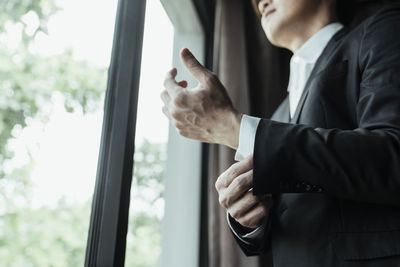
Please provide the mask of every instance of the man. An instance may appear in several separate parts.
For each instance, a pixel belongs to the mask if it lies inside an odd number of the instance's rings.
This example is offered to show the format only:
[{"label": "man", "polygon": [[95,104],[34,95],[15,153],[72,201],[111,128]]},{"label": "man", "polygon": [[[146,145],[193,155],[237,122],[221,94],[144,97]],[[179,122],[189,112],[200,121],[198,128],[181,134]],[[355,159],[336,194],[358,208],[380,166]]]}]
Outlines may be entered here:
[{"label": "man", "polygon": [[400,5],[391,5],[384,8],[352,30],[338,23],[334,0],[262,0],[257,2],[264,31],[272,44],[289,49],[294,53],[290,63],[291,71],[287,97],[270,119],[260,119],[240,114],[234,107],[218,78],[198,63],[189,50],[183,49],[181,53],[183,63],[199,82],[198,87],[188,91],[186,81],[175,82],[176,69],[170,70],[165,80],[165,90],[161,96],[165,104],[163,111],[183,136],[205,142],[226,145],[237,150],[236,156],[240,161],[221,174],[216,183],[221,205],[227,209],[229,223],[236,239],[246,255],[256,255],[267,249],[272,249],[274,267],[299,266],[309,267],[350,266],[400,266],[400,30]]}]

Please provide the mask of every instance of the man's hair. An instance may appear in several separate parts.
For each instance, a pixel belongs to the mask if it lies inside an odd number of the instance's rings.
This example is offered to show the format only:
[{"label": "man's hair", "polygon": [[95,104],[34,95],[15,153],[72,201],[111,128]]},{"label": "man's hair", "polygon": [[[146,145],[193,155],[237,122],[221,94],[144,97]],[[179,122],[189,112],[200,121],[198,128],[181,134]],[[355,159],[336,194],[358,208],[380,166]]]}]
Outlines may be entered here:
[{"label": "man's hair", "polygon": [[345,25],[350,25],[353,20],[355,16],[356,10],[356,0],[335,0],[336,4],[336,14],[338,18],[339,22],[340,22]]},{"label": "man's hair", "polygon": [[[336,15],[337,15],[339,21],[345,25],[349,25],[353,19],[353,18],[355,14],[356,4],[356,0],[334,0],[335,2]],[[258,7],[258,3],[262,0],[252,0],[252,4],[255,12],[257,16],[261,16],[262,15],[259,10]]]},{"label": "man's hair", "polygon": [[255,12],[257,15],[258,16],[262,17],[261,16],[262,14],[260,12],[258,8],[258,3],[261,1],[259,0],[252,0],[252,4]]}]

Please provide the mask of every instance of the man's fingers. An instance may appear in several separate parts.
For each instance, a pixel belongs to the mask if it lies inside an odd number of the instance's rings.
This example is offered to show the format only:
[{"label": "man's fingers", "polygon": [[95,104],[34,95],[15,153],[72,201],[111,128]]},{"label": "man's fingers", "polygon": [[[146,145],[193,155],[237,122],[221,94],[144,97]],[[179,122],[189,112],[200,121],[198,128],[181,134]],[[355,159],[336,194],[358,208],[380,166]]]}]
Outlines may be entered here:
[{"label": "man's fingers", "polygon": [[253,154],[250,155],[244,159],[238,162],[237,163],[237,168],[241,170],[243,171],[241,172],[246,172],[253,169]]},{"label": "man's fingers", "polygon": [[168,71],[165,77],[164,82],[164,86],[169,95],[173,96],[179,93],[182,89],[182,87],[176,82],[175,78],[177,74],[177,69],[175,68],[171,69],[173,70]]},{"label": "man's fingers", "polygon": [[244,215],[240,217],[234,219],[237,221],[242,225],[249,228],[256,228],[260,226],[262,221],[268,214],[268,210],[269,210],[268,206],[267,206],[261,202],[257,205],[256,205],[249,211]]},{"label": "man's fingers", "polygon": [[178,69],[174,68],[167,72],[164,81],[164,87],[171,86],[176,86],[177,84],[175,80],[175,78],[177,74],[177,70]]},{"label": "man's fingers", "polygon": [[232,182],[235,178],[244,173],[247,172],[253,168],[253,155],[251,155],[246,158],[234,164],[219,176],[215,184],[215,186],[218,191],[222,188],[228,187]]},{"label": "man's fingers", "polygon": [[171,118],[168,108],[165,106],[163,106],[162,109],[162,111],[168,119],[172,119]]},{"label": "man's fingers", "polygon": [[183,63],[185,66],[196,79],[200,82],[205,82],[205,79],[206,75],[210,72],[202,65],[201,65],[188,48],[184,48],[181,52],[181,59]]},{"label": "man's fingers", "polygon": [[233,218],[238,218],[242,216],[252,209],[255,205],[259,203],[260,201],[259,197],[252,194],[253,193],[249,191],[243,195],[237,200],[230,202],[228,200],[225,202],[220,203],[223,207],[227,209]]},{"label": "man's fingers", "polygon": [[165,105],[169,105],[167,104],[169,103],[171,99],[167,91],[165,89],[161,94],[161,98]]},{"label": "man's fingers", "polygon": [[253,184],[253,170],[251,170],[247,172],[240,175],[236,178],[231,183],[226,190],[226,193],[229,197],[229,201],[227,202],[231,203],[235,201],[241,197],[252,188]]}]

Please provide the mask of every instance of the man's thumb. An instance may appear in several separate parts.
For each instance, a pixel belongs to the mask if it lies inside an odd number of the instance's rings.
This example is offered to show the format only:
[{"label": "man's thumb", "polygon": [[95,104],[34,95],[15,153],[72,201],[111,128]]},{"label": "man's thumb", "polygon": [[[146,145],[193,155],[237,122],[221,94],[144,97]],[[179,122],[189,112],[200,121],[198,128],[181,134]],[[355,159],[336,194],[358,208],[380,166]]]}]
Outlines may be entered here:
[{"label": "man's thumb", "polygon": [[209,71],[205,68],[205,67],[201,65],[188,48],[185,48],[181,50],[181,59],[183,63],[185,66],[196,79],[201,82],[205,77],[204,73]]}]

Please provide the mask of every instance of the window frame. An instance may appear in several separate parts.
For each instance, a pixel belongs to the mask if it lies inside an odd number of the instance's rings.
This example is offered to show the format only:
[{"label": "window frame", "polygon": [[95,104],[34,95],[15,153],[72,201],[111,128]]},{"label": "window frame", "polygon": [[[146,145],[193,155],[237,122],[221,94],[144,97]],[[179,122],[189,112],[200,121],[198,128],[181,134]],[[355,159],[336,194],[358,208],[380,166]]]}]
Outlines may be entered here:
[{"label": "window frame", "polygon": [[127,229],[128,223],[133,163],[133,158],[135,143],[135,134],[137,107],[141,62],[143,40],[146,0],[119,0],[117,11],[112,53],[108,77],[102,132],[95,189],[93,199],[86,253],[85,266],[124,266]]},{"label": "window frame", "polygon": [[[117,11],[112,53],[108,77],[100,148],[96,181],[93,199],[86,253],[85,266],[124,266],[129,213],[131,184],[133,172],[136,122],[144,27],[146,4],[146,0],[119,0]],[[177,155],[182,156],[182,151],[189,155],[185,160],[190,164],[194,180],[199,182],[192,194],[188,193],[194,201],[192,205],[193,211],[189,215],[197,214],[193,226],[189,230],[197,232],[192,235],[193,248],[197,248],[196,252],[192,253],[187,266],[207,266],[207,238],[203,238],[207,231],[206,198],[205,194],[207,182],[204,178],[208,176],[207,171],[208,155],[207,150],[208,146],[199,142],[184,140],[170,126],[169,139],[174,141],[174,146],[168,144],[169,154],[174,154],[175,158],[168,157],[169,164],[176,164]],[[194,44],[194,50],[207,67],[211,69],[212,55],[212,35],[213,11],[206,13],[212,1],[160,0],[167,12],[173,7],[180,14],[184,5],[201,18],[192,29],[188,29],[186,23],[178,22],[168,14],[174,25],[175,30],[174,65],[179,64],[179,45]],[[178,241],[182,245],[172,250],[182,253],[181,249],[187,247],[187,239]],[[193,78],[187,77],[187,72],[185,76],[190,83],[195,82]],[[163,244],[163,249],[169,241]],[[181,214],[182,218],[188,214]],[[176,261],[182,260],[177,257]]]}]

